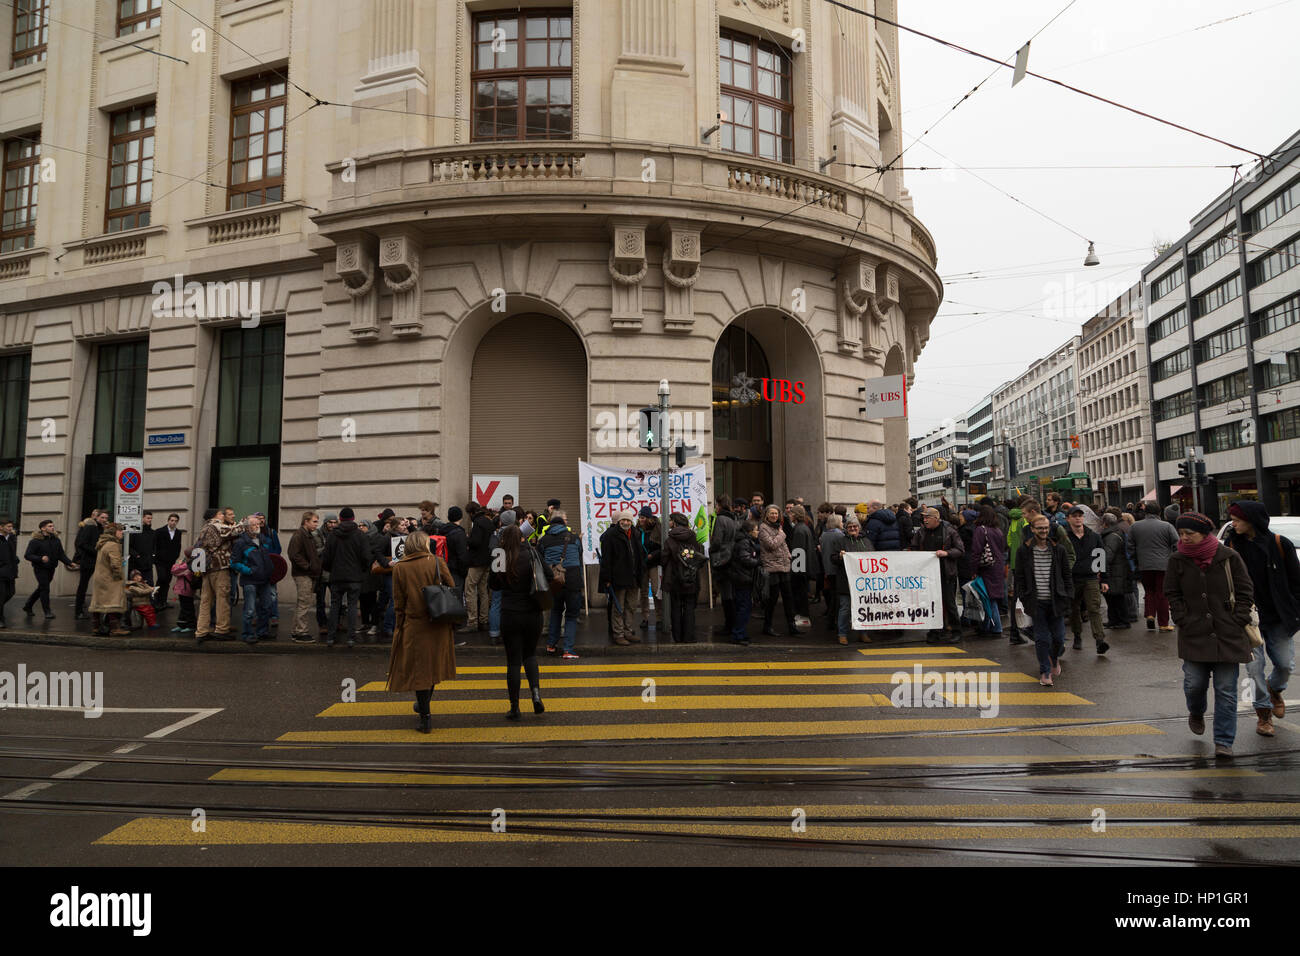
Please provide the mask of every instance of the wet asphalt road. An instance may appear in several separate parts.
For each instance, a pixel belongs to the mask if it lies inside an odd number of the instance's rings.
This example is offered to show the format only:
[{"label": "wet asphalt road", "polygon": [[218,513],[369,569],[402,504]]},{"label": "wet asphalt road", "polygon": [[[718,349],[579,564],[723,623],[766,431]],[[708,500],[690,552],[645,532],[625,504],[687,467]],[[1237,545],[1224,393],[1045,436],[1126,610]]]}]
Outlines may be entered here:
[{"label": "wet asphalt road", "polygon": [[[0,672],[102,671],[104,714],[89,720],[78,711],[0,710],[0,865],[329,865],[416,864],[857,865],[1295,862],[1300,858],[1297,709],[1269,740],[1256,735],[1250,710],[1239,716],[1235,762],[1214,761],[1212,740],[1188,733],[1174,635],[1109,631],[1110,654],[1068,650],[1056,688],[1039,688],[1032,647],[1011,647],[1000,638],[932,648],[923,643],[847,648],[806,637],[807,650],[758,647],[673,654],[672,647],[541,663],[545,712],[508,723],[501,660],[487,647],[460,652],[458,679],[435,693],[434,734],[417,734],[409,696],[383,691],[386,656],[375,653],[188,653],[0,643]],[[895,706],[895,673],[914,679],[918,663],[924,674],[972,673],[985,679],[990,717],[971,707]]]}]

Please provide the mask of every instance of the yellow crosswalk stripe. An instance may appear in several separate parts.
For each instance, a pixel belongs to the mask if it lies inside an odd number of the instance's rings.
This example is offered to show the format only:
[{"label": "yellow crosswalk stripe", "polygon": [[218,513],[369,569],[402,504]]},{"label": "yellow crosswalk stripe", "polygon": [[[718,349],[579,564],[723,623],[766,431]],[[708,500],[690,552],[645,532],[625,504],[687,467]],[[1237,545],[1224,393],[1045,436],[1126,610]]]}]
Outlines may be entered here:
[{"label": "yellow crosswalk stripe", "polygon": [[[917,658],[900,655],[893,655],[887,658],[878,658],[845,660],[722,662],[657,662],[650,660],[641,663],[549,665],[541,665],[541,673],[598,672],[637,672],[652,673],[658,671],[762,671],[861,669],[891,667],[910,670],[912,666],[918,663],[928,667],[939,666],[963,666],[972,665],[1000,667],[999,662],[975,657],[955,657],[948,655],[938,658]],[[457,667],[458,673],[473,674],[505,674],[505,665]]]},{"label": "yellow crosswalk stripe", "polygon": [[907,718],[852,720],[719,722],[673,722],[659,721],[636,724],[563,725],[548,724],[512,725],[485,727],[441,727],[436,724],[430,734],[419,734],[413,727],[400,729],[290,731],[277,738],[280,743],[301,742],[334,743],[422,742],[434,744],[461,743],[535,743],[556,741],[805,736],[809,737],[863,734],[891,734],[1002,729],[1000,736],[1042,735],[1069,736],[1164,735],[1164,731],[1143,723],[1075,725],[1089,723],[1088,719],[1044,717],[1005,718],[955,717],[951,718]]},{"label": "yellow crosswalk stripe", "polygon": [[[857,674],[704,675],[656,675],[654,679],[657,687],[823,686],[832,685],[891,686],[893,675],[888,673],[863,673]],[[608,677],[546,677],[542,683],[544,693],[552,689],[632,687],[640,688],[644,679],[641,675]],[[495,679],[457,679],[439,684],[434,695],[456,691],[503,690],[504,674]],[[1000,670],[999,681],[1003,684],[1038,684],[1038,677]],[[358,692],[385,692],[385,682],[367,682]],[[910,683],[914,675],[904,671],[905,682]]]}]

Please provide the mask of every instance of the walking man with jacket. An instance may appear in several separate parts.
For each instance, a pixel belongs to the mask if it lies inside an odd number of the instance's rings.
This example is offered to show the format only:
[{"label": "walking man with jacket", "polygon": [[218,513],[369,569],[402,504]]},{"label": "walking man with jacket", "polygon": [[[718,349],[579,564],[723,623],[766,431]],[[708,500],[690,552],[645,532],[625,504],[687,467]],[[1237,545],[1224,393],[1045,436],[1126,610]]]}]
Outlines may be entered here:
[{"label": "walking man with jacket", "polygon": [[28,618],[32,616],[35,603],[39,599],[43,609],[45,620],[55,618],[50,605],[50,585],[57,567],[61,563],[70,570],[78,570],[78,566],[65,553],[53,521],[48,519],[41,522],[28,544],[23,558],[33,565],[38,587],[27,600],[23,609]]},{"label": "walking man with jacket", "polygon": [[19,567],[18,563],[17,540],[12,520],[6,517],[0,516],[0,629],[5,629],[4,607],[8,600],[12,598],[15,592],[15,583]]},{"label": "walking man with jacket", "polygon": [[[1228,508],[1232,527],[1225,543],[1243,558],[1252,582],[1254,604],[1258,610],[1260,631],[1265,644],[1254,648],[1247,672],[1254,684],[1254,704],[1257,716],[1257,734],[1274,737],[1273,719],[1286,716],[1284,696],[1294,664],[1294,635],[1300,628],[1300,565],[1295,546],[1287,537],[1268,532],[1270,518],[1264,505],[1254,501],[1237,501]],[[1269,660],[1274,667],[1266,680],[1266,671]]]},{"label": "walking man with jacket", "polygon": [[1064,651],[1065,616],[1074,599],[1072,570],[1073,558],[1052,534],[1053,524],[1047,516],[1036,512],[1031,527],[1032,543],[1021,544],[1016,564],[1015,589],[1025,609],[1033,618],[1033,632],[1040,672],[1040,686],[1053,686],[1055,677],[1061,674],[1060,658]]},{"label": "walking man with jacket", "polygon": [[940,560],[944,615],[944,623],[941,630],[932,630],[927,637],[927,643],[941,643],[946,640],[959,641],[961,636],[961,623],[957,608],[958,562],[965,552],[961,537],[952,525],[942,520],[937,509],[930,507],[922,511],[922,525],[913,532],[909,550],[934,552]]},{"label": "walking man with jacket", "polygon": [[1082,626],[1084,613],[1089,620],[1098,655],[1104,655],[1110,647],[1105,640],[1101,614],[1102,595],[1110,589],[1103,576],[1105,571],[1105,551],[1100,535],[1084,525],[1085,510],[1076,506],[1069,510],[1067,517],[1072,555],[1071,568],[1073,591],[1071,603],[1071,628],[1074,636],[1073,650],[1082,650]]},{"label": "walking man with jacket", "polygon": [[487,577],[490,570],[491,558],[490,542],[494,529],[493,521],[477,502],[471,501],[464,508],[471,520],[471,529],[468,536],[467,570],[465,586],[466,604],[468,615],[463,631],[484,630],[489,625],[490,599]]},{"label": "walking man with jacket", "polygon": [[712,567],[724,613],[724,624],[714,632],[716,636],[732,636],[735,629],[736,615],[735,593],[731,574],[728,569],[733,557],[737,534],[737,525],[731,514],[731,501],[727,494],[718,494],[715,504],[717,510],[709,543],[709,560]]},{"label": "walking man with jacket", "polygon": [[75,598],[74,619],[79,620],[88,618],[85,609],[86,597],[96,566],[98,541],[109,515],[101,509],[95,507],[87,519],[81,522],[74,539],[74,559],[79,566],[79,580]]},{"label": "walking man with jacket", "polygon": [[316,583],[321,574],[321,558],[317,551],[313,535],[320,523],[319,515],[312,510],[303,514],[300,526],[291,537],[287,554],[292,579],[296,589],[296,600],[291,635],[291,640],[296,643],[313,643],[314,638],[309,629],[309,620],[315,601]]},{"label": "walking man with jacket", "polygon": [[1164,578],[1170,558],[1177,549],[1179,537],[1174,525],[1162,519],[1159,505],[1150,501],[1145,507],[1146,515],[1142,520],[1135,522],[1129,533],[1145,595],[1144,610],[1148,630],[1155,630],[1158,622],[1160,632],[1173,632],[1175,627],[1170,623],[1170,609],[1165,595]]}]

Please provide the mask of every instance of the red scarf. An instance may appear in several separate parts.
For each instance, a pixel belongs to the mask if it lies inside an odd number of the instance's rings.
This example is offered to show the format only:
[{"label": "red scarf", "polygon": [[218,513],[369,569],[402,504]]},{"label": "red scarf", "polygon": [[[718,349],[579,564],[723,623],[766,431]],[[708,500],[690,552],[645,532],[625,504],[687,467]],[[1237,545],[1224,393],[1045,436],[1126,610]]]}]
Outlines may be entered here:
[{"label": "red scarf", "polygon": [[1180,538],[1177,548],[1179,553],[1193,560],[1201,570],[1207,570],[1218,550],[1219,546],[1218,539],[1213,535],[1206,534],[1199,545],[1190,545],[1184,540]]}]

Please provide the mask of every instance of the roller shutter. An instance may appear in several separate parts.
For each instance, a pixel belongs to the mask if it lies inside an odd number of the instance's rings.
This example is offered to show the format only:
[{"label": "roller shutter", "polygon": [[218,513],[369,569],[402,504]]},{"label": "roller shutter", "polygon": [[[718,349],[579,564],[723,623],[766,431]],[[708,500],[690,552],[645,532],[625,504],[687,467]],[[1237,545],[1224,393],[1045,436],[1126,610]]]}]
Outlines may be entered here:
[{"label": "roller shutter", "polygon": [[543,315],[520,315],[501,322],[485,335],[474,357],[471,384],[471,432],[470,465],[472,474],[519,474],[521,506],[540,510],[548,498],[559,498],[571,515],[575,515],[578,502],[577,462],[587,454],[587,372],[584,348],[576,334],[560,321]]}]

